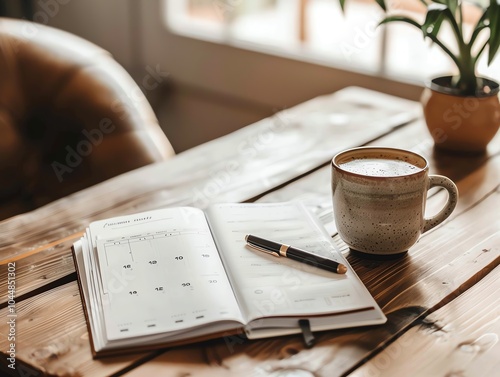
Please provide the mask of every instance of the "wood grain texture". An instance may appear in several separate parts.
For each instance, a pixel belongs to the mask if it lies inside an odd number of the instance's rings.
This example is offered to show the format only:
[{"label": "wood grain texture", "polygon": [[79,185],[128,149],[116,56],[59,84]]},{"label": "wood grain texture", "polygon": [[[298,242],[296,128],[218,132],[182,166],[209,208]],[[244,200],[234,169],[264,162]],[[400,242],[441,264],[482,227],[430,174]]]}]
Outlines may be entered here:
[{"label": "wood grain texture", "polygon": [[[336,151],[368,142],[419,116],[421,111],[418,103],[358,88],[346,88],[346,90],[316,98],[220,138],[186,151],[165,162],[146,166],[114,178],[74,194],[31,212],[0,222],[0,254],[3,261],[30,250],[49,244],[83,230],[91,221],[111,216],[174,205],[188,204],[203,208],[216,200],[241,201],[261,193],[328,161]],[[348,121],[344,124],[332,123],[329,118],[340,112]]]},{"label": "wood grain texture", "polygon": [[[414,122],[387,135],[368,145],[374,145],[393,146],[414,151],[424,156],[429,161],[431,174],[443,174],[456,181],[463,179],[464,181],[460,189],[460,201],[452,216],[456,216],[461,211],[474,203],[489,192],[494,189],[500,180],[500,133],[491,144],[487,154],[479,155],[442,155],[434,151],[432,141],[429,135],[425,134],[422,129],[423,125],[419,122]],[[333,222],[331,192],[331,167],[327,165],[283,187],[260,197],[257,201],[266,202],[275,202],[293,200],[303,201],[320,219],[327,229],[335,229]],[[429,195],[439,195],[441,199],[428,202],[426,212],[428,216],[437,212],[446,203],[446,193],[435,190],[430,190]]]},{"label": "wood grain texture", "polygon": [[[444,156],[434,151],[421,121],[393,130],[391,124],[382,124],[368,130],[362,122],[349,129],[330,124],[314,128],[320,118],[324,123],[330,113],[324,109],[339,100],[326,96],[293,108],[288,121],[267,119],[231,135],[191,150],[166,163],[139,169],[68,197],[40,209],[0,223],[0,292],[6,292],[6,262],[16,261],[17,293],[26,297],[15,304],[18,314],[17,358],[41,373],[59,376],[102,376],[127,372],[132,376],[154,375],[159,376],[183,375],[200,376],[334,376],[363,371],[360,366],[399,338],[434,311],[447,308],[457,296],[474,286],[500,263],[500,225],[497,213],[500,203],[500,133],[491,146],[488,153],[480,156]],[[219,340],[152,353],[97,360],[92,359],[85,320],[76,280],[44,291],[50,282],[59,282],[74,272],[69,247],[91,220],[171,205],[188,204],[203,207],[214,201],[241,201],[258,196],[260,201],[305,200],[328,224],[330,208],[329,161],[335,152],[350,146],[361,145],[373,140],[377,144],[411,149],[427,156],[433,173],[446,174],[456,181],[460,192],[459,206],[448,221],[424,235],[403,260],[382,262],[360,259],[350,254],[338,235],[334,238],[388,317],[388,323],[382,326],[331,331],[318,334],[317,346],[304,350],[300,337],[295,336],[253,341],[231,336]],[[438,209],[444,198],[444,192],[433,191],[428,203],[429,212]],[[7,325],[0,321],[0,351],[7,349]],[[310,175],[305,173],[322,164],[327,164]],[[0,317],[5,318],[8,307],[0,310]],[[300,176],[293,184],[285,182]],[[7,301],[3,294],[0,303]]]},{"label": "wood grain texture", "polygon": [[[0,293],[5,287],[6,262],[17,261],[18,295],[29,295],[34,290],[62,279],[74,272],[70,258],[72,244],[91,221],[113,216],[169,206],[190,205],[202,208],[213,202],[239,202],[260,194],[329,160],[334,152],[348,146],[355,146],[373,139],[391,130],[395,126],[414,118],[419,105],[405,100],[393,102],[393,97],[385,97],[372,92],[356,91],[344,96],[341,92],[317,98],[219,139],[185,152],[164,163],[147,166],[112,179],[31,212],[0,222]],[[317,119],[322,119],[333,111],[339,111],[339,107],[365,103],[389,105],[389,121],[376,123],[367,131],[363,117],[356,115],[350,127],[319,123]],[[0,299],[0,307],[5,304],[6,299],[4,295]],[[327,131],[330,138],[322,137]],[[308,143],[302,142],[307,134]]]},{"label": "wood grain texture", "polygon": [[[40,294],[35,297],[16,303],[17,318],[16,323],[16,358],[18,362],[25,362],[43,374],[61,376],[107,376],[136,362],[145,356],[144,354],[117,357],[89,362],[90,352],[89,339],[77,284],[75,281]],[[0,346],[2,350],[8,349],[6,321],[2,321],[0,328]],[[7,318],[7,307],[0,312],[1,319]]]},{"label": "wood grain texture", "polygon": [[[339,376],[353,370],[367,358],[391,342],[422,316],[443,305],[473,285],[500,263],[500,228],[494,208],[500,208],[500,194],[497,182],[472,206],[464,205],[462,214],[454,217],[446,227],[438,227],[423,238],[410,252],[409,256],[403,260],[389,262],[371,261],[348,256],[350,262],[369,290],[388,316],[389,320],[386,325],[367,329],[338,330],[322,333],[317,344],[313,349],[304,349],[300,337],[293,337],[254,341],[248,341],[234,337],[215,342],[203,348],[186,349],[182,351],[185,361],[179,360],[179,351],[169,351],[150,362],[129,372],[129,376],[140,376],[149,373],[159,376],[167,376],[170,371],[193,376],[262,375],[300,374],[318,376]],[[457,184],[471,195],[475,192],[466,187],[475,184],[476,180],[466,178]],[[207,359],[205,368],[189,363],[190,358],[199,359],[204,355]],[[469,219],[478,219],[474,223]]]},{"label": "wood grain texture", "polygon": [[[498,232],[498,224],[492,208],[498,207],[499,158],[490,158],[481,168],[457,183],[462,194],[454,225],[444,228],[438,228],[421,239],[404,262],[376,262],[363,260],[348,256],[350,261],[370,291],[388,314],[390,319],[389,325],[377,329],[336,331],[321,334],[319,345],[312,350],[304,350],[299,337],[278,338],[266,341],[250,342],[234,337],[211,343],[203,347],[182,348],[189,361],[201,350],[215,359],[209,362],[210,369],[203,369],[203,373],[244,373],[239,366],[246,365],[254,372],[264,364],[272,371],[292,370],[300,365],[302,370],[327,375],[336,371],[347,371],[373,352],[388,342],[427,310],[456,295],[462,287],[472,284],[480,271],[486,271],[498,262],[497,250],[482,257],[482,250],[490,247],[487,240],[485,245],[475,243],[486,235]],[[44,353],[45,358],[33,356],[36,349],[43,348],[53,329],[30,327],[38,335],[36,339],[30,332],[25,339],[21,333],[19,358],[46,371],[59,375],[61,371],[68,371],[60,365],[72,365],[72,359],[76,354],[80,363],[75,372],[92,371],[92,375],[103,375],[121,370],[125,365],[112,359],[106,360],[107,369],[94,368],[94,362],[91,358],[79,296],[64,300],[64,309],[68,314],[61,319],[48,303],[68,296],[67,290],[71,287],[73,293],[77,293],[77,286],[75,282],[27,300],[25,306],[20,308],[19,317],[29,318],[31,308],[36,307],[41,322],[58,323],[60,329],[74,329],[66,334],[67,342],[78,344],[78,348],[66,353]],[[437,255],[434,251],[452,242],[454,246],[451,250]],[[192,373],[191,364],[177,366],[186,373]],[[430,206],[440,199],[437,195],[428,202]],[[469,235],[479,230],[483,231],[474,238]],[[161,357],[171,360],[170,351]],[[309,360],[309,366],[304,370],[305,360]],[[143,373],[142,366],[135,373]],[[425,294],[418,293],[425,287]],[[221,365],[216,364],[215,360],[221,360]],[[471,222],[471,218],[476,219],[480,222]],[[248,354],[255,356],[248,360]],[[479,181],[478,176],[486,177]],[[333,359],[325,364],[327,358]],[[145,366],[155,365],[148,362]],[[318,360],[313,365],[311,360]],[[465,275],[462,270],[469,271]],[[463,212],[468,215],[458,215]]]},{"label": "wood grain texture", "polygon": [[[75,273],[75,268],[71,250],[72,244],[81,236],[80,232],[61,241],[45,247],[39,248],[32,252],[29,252],[24,255],[20,255],[0,265],[0,292],[7,292],[7,263],[14,263],[16,270],[16,294],[19,300],[24,296],[44,286],[57,281]],[[0,308],[6,306],[7,296],[3,295],[0,299]]]},{"label": "wood grain texture", "polygon": [[[55,229],[50,222],[48,231],[45,226],[47,222],[37,211],[23,216],[32,216],[40,229],[32,234],[27,234],[25,239],[16,238],[16,244],[0,248],[0,255],[3,260],[0,265],[0,292],[4,291],[7,279],[5,277],[6,269],[1,267],[10,261],[15,261],[17,265],[18,295],[24,295],[43,286],[63,278],[74,272],[71,254],[71,246],[80,236],[87,223],[64,209],[82,206],[85,200],[85,206],[93,208],[102,217],[105,213],[111,216],[122,212],[120,207],[100,213],[100,202],[91,203],[76,195],[71,196],[49,206],[49,210],[44,216],[52,215],[56,218],[64,214],[67,224]],[[329,165],[314,174],[306,176],[266,196],[261,200],[268,201],[302,200],[313,206],[317,205],[316,211],[323,213],[325,223],[334,221],[331,213],[330,174]],[[422,134],[423,125],[419,121],[400,129],[396,132],[397,140],[402,140],[403,146],[409,148],[415,145],[422,145],[428,136]],[[195,192],[201,183],[187,181],[171,194],[168,205],[195,205],[200,204],[186,199],[185,192]],[[220,201],[242,201],[247,196],[235,197],[235,192],[241,190],[246,181],[235,180],[235,184],[240,186],[233,186],[234,191],[220,192],[217,197],[209,199]],[[388,145],[395,138],[391,135],[380,138],[379,143]],[[157,198],[158,193],[151,192],[142,199],[147,198],[153,204]],[[262,190],[267,190],[266,182],[260,172],[261,184],[257,189]],[[82,194],[93,196],[98,187]],[[0,300],[0,306],[5,305],[6,297],[2,296]],[[147,177],[152,173],[146,171],[142,173]],[[15,249],[22,249],[23,252],[15,253]],[[211,178],[207,177],[206,184],[210,183]],[[74,227],[68,226],[71,221]],[[13,251],[9,258],[9,250]],[[145,210],[150,207],[140,207]],[[37,239],[36,243],[29,244]],[[287,170],[292,170],[290,165]]]},{"label": "wood grain texture", "polygon": [[499,340],[500,330],[500,267],[497,267],[484,278],[468,290],[442,308],[425,318],[425,320],[413,327],[383,351],[351,374],[350,377],[373,377],[382,376],[386,377],[407,375],[410,370],[413,377],[442,376],[461,376],[465,377],[480,376],[496,376],[500,368],[500,344]]}]

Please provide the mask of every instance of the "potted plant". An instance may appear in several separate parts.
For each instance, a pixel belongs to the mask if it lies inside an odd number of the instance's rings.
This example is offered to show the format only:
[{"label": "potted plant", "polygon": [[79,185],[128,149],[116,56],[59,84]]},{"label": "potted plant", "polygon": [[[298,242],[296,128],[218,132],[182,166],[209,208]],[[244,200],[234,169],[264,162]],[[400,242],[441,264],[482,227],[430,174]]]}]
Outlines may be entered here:
[{"label": "potted plant", "polygon": [[[428,84],[422,95],[421,100],[427,125],[437,148],[454,151],[467,152],[484,152],[487,145],[498,131],[500,124],[499,84],[494,80],[478,76],[476,69],[479,58],[488,50],[488,64],[490,64],[499,50],[500,42],[500,2],[496,0],[484,0],[485,8],[476,2],[470,3],[480,9],[482,15],[474,26],[470,35],[464,35],[463,5],[461,0],[419,0],[427,9],[425,19],[422,24],[405,15],[389,15],[379,23],[402,22],[407,23],[421,30],[425,38],[429,38],[450,57],[458,69],[458,75],[435,78]],[[454,46],[446,45],[440,38],[439,33],[445,22],[450,26],[454,37]],[[375,0],[384,11],[387,11],[385,0]],[[343,10],[346,0],[339,0]]]}]

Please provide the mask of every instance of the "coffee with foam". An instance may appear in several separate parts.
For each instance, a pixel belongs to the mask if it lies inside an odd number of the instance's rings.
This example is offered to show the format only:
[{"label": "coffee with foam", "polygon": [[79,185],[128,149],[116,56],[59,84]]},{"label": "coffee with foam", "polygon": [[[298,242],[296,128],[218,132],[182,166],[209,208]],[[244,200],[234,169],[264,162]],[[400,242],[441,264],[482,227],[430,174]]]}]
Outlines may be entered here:
[{"label": "coffee with foam", "polygon": [[405,176],[422,171],[422,169],[408,162],[402,160],[381,158],[358,158],[350,161],[338,164],[341,168],[352,173],[366,176],[383,177],[388,177]]},{"label": "coffee with foam", "polygon": [[[337,154],[332,161],[332,194],[335,222],[339,235],[348,246],[362,255],[391,257],[404,255],[410,247],[416,243],[421,234],[431,229],[446,219],[456,206],[458,195],[456,187],[449,178],[437,175],[429,175],[428,163],[424,157],[413,152],[394,148],[374,147],[362,147],[348,150]],[[431,187],[443,187],[449,194],[447,202],[435,216],[424,217],[427,192]]]}]

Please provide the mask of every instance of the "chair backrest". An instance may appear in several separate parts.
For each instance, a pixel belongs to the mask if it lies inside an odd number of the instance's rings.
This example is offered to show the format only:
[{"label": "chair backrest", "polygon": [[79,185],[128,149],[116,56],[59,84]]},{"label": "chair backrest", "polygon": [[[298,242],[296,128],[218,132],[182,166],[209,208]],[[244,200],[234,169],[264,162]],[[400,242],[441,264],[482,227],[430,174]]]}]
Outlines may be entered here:
[{"label": "chair backrest", "polygon": [[174,155],[173,148],[161,128],[147,100],[129,74],[103,49],[81,38],[60,30],[26,21],[0,18],[0,219],[31,209],[124,172],[155,162],[164,160]]}]

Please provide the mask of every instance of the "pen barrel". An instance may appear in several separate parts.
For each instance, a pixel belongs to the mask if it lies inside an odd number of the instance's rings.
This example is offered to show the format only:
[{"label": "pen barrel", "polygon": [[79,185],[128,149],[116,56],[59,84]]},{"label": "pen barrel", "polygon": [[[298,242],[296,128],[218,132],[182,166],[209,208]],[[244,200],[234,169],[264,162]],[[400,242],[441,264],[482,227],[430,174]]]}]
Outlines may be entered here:
[{"label": "pen barrel", "polygon": [[279,254],[280,249],[282,245],[276,242],[275,242],[255,236],[251,235],[246,236],[246,241],[252,245],[265,249],[271,252]]},{"label": "pen barrel", "polygon": [[346,266],[335,261],[309,252],[307,251],[290,246],[282,244],[251,235],[247,235],[245,239],[249,245],[255,247],[261,251],[275,255],[284,257],[319,268],[340,274],[344,274],[348,271]]},{"label": "pen barrel", "polygon": [[303,250],[292,247],[289,247],[286,253],[287,258],[301,262],[315,267],[324,269],[332,272],[339,273],[339,263],[331,259],[326,258],[321,256],[310,253]]}]

